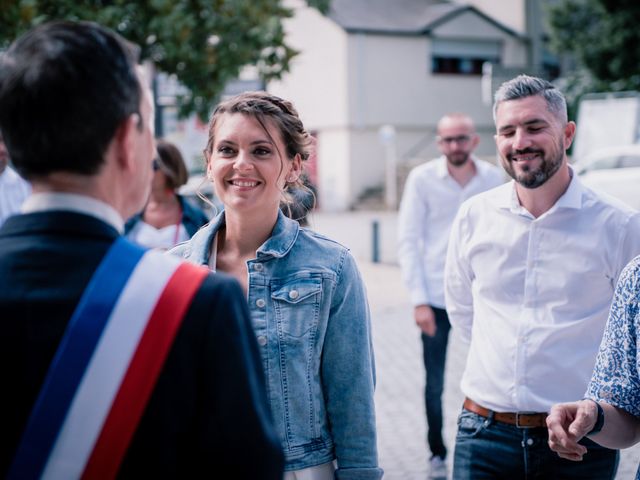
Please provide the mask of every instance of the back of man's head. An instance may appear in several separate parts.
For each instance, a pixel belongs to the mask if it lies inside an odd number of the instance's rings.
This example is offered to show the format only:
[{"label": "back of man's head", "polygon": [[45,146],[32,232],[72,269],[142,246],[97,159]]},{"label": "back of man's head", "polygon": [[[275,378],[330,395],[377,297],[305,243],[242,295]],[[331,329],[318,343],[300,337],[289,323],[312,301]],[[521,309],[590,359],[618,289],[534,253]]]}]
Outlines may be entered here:
[{"label": "back of man's head", "polygon": [[102,166],[104,154],[117,129],[126,118],[139,110],[141,90],[136,71],[136,58],[132,47],[116,33],[94,23],[57,21],[43,24],[31,30],[16,40],[5,54],[0,57],[0,126],[14,166],[25,178],[32,179],[61,171],[87,175],[96,174]]}]

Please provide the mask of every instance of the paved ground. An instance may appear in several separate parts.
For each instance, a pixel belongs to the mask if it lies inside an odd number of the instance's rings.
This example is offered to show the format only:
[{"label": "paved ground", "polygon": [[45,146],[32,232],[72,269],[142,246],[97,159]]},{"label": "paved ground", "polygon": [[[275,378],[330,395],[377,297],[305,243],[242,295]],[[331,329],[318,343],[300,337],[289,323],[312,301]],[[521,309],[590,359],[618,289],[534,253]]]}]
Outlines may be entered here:
[{"label": "paved ground", "polygon": [[[380,464],[386,471],[385,480],[423,480],[427,478],[426,430],[423,401],[424,376],[421,358],[421,346],[417,329],[413,323],[407,295],[402,285],[400,272],[395,261],[395,215],[391,213],[358,212],[343,214],[314,214],[311,221],[316,230],[340,241],[351,248],[358,262],[367,287],[372,314],[373,330],[377,369],[377,381],[376,399]],[[448,354],[444,397],[445,419],[445,436],[449,445],[453,447],[456,428],[456,420],[463,398],[459,388],[459,382],[467,353],[453,330]],[[622,452],[617,480],[633,480],[640,456],[640,444]],[[372,263],[371,223],[378,220],[380,232],[380,257],[383,263]]]}]

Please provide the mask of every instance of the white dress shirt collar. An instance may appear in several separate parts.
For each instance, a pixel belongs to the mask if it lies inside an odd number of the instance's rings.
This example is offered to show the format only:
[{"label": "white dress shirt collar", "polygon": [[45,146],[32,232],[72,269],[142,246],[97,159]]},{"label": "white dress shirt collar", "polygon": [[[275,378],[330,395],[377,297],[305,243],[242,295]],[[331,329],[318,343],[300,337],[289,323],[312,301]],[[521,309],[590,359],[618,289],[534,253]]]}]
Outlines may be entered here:
[{"label": "white dress shirt collar", "polygon": [[0,225],[11,215],[20,212],[21,205],[31,192],[31,185],[21,177],[8,164],[5,169],[0,174]]},{"label": "white dress shirt collar", "polygon": [[[561,196],[547,213],[552,212],[559,208],[567,208],[578,209],[582,208],[584,187],[580,181],[574,173],[573,169],[569,166],[571,179],[568,188]],[[500,191],[500,194],[496,195],[497,206],[502,209],[511,211],[513,213],[533,217],[521,204],[518,198],[515,180],[510,181],[510,188],[505,188]]]},{"label": "white dress shirt collar", "polygon": [[[449,177],[453,178],[450,173],[448,169],[448,162],[445,156],[443,155],[436,160],[437,164],[435,174],[436,172],[436,176],[442,179]],[[476,174],[475,176],[482,176],[483,171],[479,167],[478,163],[472,154],[469,159],[474,165]]]},{"label": "white dress shirt collar", "polygon": [[121,234],[124,229],[124,221],[118,212],[112,207],[106,203],[91,197],[77,194],[54,192],[46,192],[42,193],[34,193],[25,201],[21,209],[23,213],[28,213],[58,210],[71,211],[92,216],[101,220],[113,226]]}]

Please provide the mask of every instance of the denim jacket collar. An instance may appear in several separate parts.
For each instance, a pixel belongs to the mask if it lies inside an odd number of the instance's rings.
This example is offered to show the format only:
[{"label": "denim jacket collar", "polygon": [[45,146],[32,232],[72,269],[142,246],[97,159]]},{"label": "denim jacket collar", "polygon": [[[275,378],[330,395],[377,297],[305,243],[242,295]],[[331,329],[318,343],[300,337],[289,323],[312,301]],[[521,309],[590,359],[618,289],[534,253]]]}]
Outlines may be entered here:
[{"label": "denim jacket collar", "polygon": [[[295,221],[288,218],[280,211],[279,211],[277,220],[271,235],[257,250],[257,258],[269,256],[279,258],[284,257],[291,249],[295,243],[299,233],[299,224]],[[188,244],[189,249],[185,253],[185,258],[191,262],[203,265],[208,265],[211,249],[211,243],[219,229],[225,225],[225,212],[223,211],[214,218],[211,222],[196,233]]]},{"label": "denim jacket collar", "polygon": [[298,222],[287,217],[279,210],[277,220],[271,235],[265,242],[265,243],[258,248],[257,253],[258,259],[262,256],[272,256],[278,258],[284,257],[291,249],[295,243],[299,233],[299,226]]}]

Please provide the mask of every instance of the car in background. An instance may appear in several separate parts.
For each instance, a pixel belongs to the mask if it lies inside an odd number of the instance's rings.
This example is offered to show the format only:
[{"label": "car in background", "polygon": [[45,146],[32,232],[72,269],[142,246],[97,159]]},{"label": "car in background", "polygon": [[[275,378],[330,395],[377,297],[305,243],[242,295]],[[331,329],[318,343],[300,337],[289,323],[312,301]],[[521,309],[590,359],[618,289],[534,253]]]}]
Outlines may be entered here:
[{"label": "car in background", "polygon": [[632,144],[602,148],[580,159],[575,160],[573,167],[584,184],[592,189],[606,193],[621,200],[635,209],[640,210],[640,144]]}]

